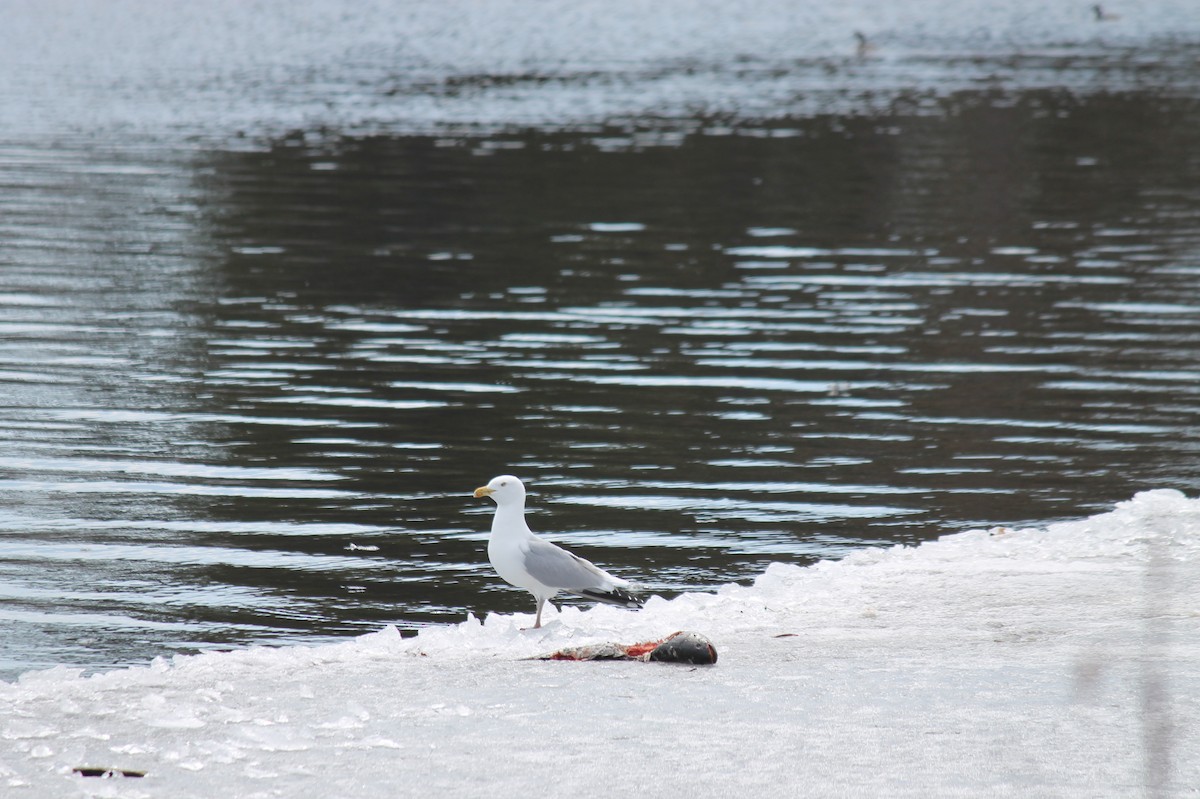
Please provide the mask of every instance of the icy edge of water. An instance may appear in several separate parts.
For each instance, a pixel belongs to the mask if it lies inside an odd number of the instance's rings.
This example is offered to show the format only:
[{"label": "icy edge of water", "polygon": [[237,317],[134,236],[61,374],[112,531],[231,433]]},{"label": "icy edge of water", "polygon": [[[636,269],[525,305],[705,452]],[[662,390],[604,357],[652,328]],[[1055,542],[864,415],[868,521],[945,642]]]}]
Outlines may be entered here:
[{"label": "icy edge of water", "polygon": [[[228,681],[259,675],[265,669],[286,673],[407,659],[521,658],[591,642],[650,640],[683,628],[701,631],[717,642],[719,650],[724,642],[822,628],[848,628],[870,622],[899,604],[924,598],[924,590],[940,576],[994,582],[1002,595],[1005,577],[1125,571],[1135,580],[1154,564],[1193,564],[1200,549],[1200,502],[1168,488],[1142,492],[1107,513],[1041,528],[973,530],[948,535],[920,545],[861,550],[839,561],[823,561],[808,567],[773,563],[750,586],[726,585],[716,591],[686,594],[671,600],[651,596],[644,609],[635,613],[604,606],[586,609],[566,607],[539,631],[521,629],[531,623],[533,614],[496,614],[423,630],[414,638],[403,638],[394,627],[333,644],[252,647],[248,649],[156,658],[151,664],[84,676],[84,670],[66,667],[27,672],[14,683],[0,683],[0,692],[46,689],[80,679],[107,689],[130,683],[149,685],[218,675]],[[967,598],[945,597],[950,609]],[[1011,596],[1002,601],[1021,602],[1023,597]]]}]

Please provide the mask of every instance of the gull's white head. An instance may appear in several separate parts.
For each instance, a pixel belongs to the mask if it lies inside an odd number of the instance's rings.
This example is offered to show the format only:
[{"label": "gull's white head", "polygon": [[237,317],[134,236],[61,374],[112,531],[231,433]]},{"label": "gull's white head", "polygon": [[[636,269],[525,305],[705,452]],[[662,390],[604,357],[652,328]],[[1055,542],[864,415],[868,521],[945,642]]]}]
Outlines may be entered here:
[{"label": "gull's white head", "polygon": [[518,503],[523,503],[526,493],[524,485],[517,477],[510,475],[502,475],[494,478],[486,485],[475,489],[474,494],[475,498],[490,497],[499,506],[503,506]]}]

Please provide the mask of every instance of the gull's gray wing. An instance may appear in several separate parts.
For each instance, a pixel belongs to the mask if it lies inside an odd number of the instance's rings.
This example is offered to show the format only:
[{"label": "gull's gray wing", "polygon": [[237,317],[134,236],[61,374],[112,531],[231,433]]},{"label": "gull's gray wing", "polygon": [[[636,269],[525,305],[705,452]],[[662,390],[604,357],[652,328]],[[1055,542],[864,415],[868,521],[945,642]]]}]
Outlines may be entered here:
[{"label": "gull's gray wing", "polygon": [[609,589],[615,581],[611,576],[588,561],[542,539],[535,538],[530,541],[524,564],[526,569],[533,578],[547,586],[573,592],[577,592],[588,589]]},{"label": "gull's gray wing", "polygon": [[642,600],[620,587],[621,581],[587,561],[549,542],[535,537],[530,541],[524,562],[525,569],[536,580],[546,586],[581,595],[602,602],[634,608],[642,607]]}]

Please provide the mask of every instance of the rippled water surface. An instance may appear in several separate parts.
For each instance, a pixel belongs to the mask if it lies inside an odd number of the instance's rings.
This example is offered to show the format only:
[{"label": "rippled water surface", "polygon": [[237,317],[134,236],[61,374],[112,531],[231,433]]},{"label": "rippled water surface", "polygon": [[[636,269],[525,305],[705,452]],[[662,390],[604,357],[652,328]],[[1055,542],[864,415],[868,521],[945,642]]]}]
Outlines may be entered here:
[{"label": "rippled water surface", "polygon": [[512,471],[530,484],[533,528],[663,595],[752,578],[770,561],[809,562],[864,547],[916,542],[971,527],[1085,516],[1148,487],[1200,489],[1200,108],[1193,94],[1132,87],[1110,92],[980,87],[858,113],[801,115],[768,122],[694,115],[667,122],[397,135],[295,130],[228,147],[122,135],[4,138],[0,151],[0,673],[62,663],[99,667],[214,646],[316,638],[461,619],[465,612],[530,611],[529,596],[502,585],[485,562],[490,507],[469,494],[494,474]]}]

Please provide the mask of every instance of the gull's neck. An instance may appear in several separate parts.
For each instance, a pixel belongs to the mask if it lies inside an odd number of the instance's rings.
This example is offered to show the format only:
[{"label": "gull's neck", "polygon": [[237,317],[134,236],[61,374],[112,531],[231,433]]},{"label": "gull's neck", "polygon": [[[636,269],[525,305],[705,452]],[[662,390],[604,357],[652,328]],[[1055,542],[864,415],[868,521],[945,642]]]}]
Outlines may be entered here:
[{"label": "gull's neck", "polygon": [[492,524],[492,535],[531,534],[524,517],[524,501],[502,505],[497,505]]}]

